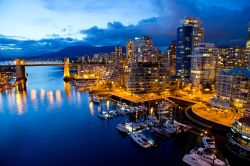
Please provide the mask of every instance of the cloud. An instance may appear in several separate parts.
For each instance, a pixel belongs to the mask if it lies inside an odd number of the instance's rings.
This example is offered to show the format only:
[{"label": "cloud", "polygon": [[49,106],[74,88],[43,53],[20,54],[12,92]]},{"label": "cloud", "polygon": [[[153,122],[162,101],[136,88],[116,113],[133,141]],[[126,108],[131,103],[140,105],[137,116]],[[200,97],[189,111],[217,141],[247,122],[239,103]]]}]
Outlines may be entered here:
[{"label": "cloud", "polygon": [[[211,42],[220,45],[245,45],[248,21],[250,21],[250,6],[247,0],[229,0],[225,1],[219,0],[152,0],[146,2],[151,4],[152,10],[145,7],[144,10],[155,13],[155,16],[144,19],[140,19],[137,23],[129,24],[124,23],[124,21],[115,21],[111,20],[104,26],[93,26],[89,28],[83,28],[76,34],[78,37],[73,36],[73,27],[70,26],[60,27],[60,33],[53,33],[47,36],[48,39],[34,40],[29,40],[15,36],[0,36],[0,54],[5,55],[16,55],[31,56],[58,50],[68,46],[77,45],[115,45],[120,44],[125,46],[126,40],[131,39],[135,37],[147,35],[152,36],[155,45],[162,48],[167,46],[172,40],[176,40],[176,28],[179,26],[180,20],[187,16],[193,16],[201,19],[205,28],[205,42]],[[91,0],[86,3],[80,2],[76,4],[69,3],[70,1],[63,0],[62,2],[58,0],[54,0],[52,1],[44,1],[47,9],[59,12],[64,10],[68,12],[79,10],[87,10],[87,8],[93,12],[98,12],[112,8],[112,11],[116,10],[116,6],[118,2],[112,6],[110,3],[114,3],[114,0],[107,2],[95,3]],[[135,6],[139,6],[144,1],[140,0],[132,4]],[[69,38],[61,37],[61,32],[62,32]],[[126,18],[131,17],[131,13],[122,17]],[[123,1],[118,3],[120,6],[127,1]],[[122,9],[124,13],[129,12],[128,10]],[[131,11],[133,15],[136,16],[136,13]]]},{"label": "cloud", "polygon": [[[95,45],[103,45],[120,44],[124,45],[126,40],[139,36],[148,35],[153,36],[154,42],[157,46],[162,47],[167,46],[170,41],[176,39],[176,29],[179,25],[180,20],[187,16],[193,16],[201,19],[205,28],[205,42],[211,42],[220,45],[245,45],[245,42],[247,30],[247,24],[250,19],[250,8],[244,0],[239,0],[246,5],[239,7],[236,2],[230,0],[228,4],[219,0],[213,3],[209,1],[179,0],[152,0],[152,5],[154,6],[154,10],[158,13],[158,16],[139,21],[137,24],[125,26],[120,22],[111,22],[107,24],[107,28],[99,28],[95,26],[91,28],[82,30],[81,33],[86,35],[85,42]],[[231,6],[236,5],[236,10]]]},{"label": "cloud", "polygon": [[192,16],[200,18],[205,28],[205,41],[215,43],[219,45],[244,45],[246,40],[247,28],[248,21],[250,21],[250,5],[248,0],[241,0],[237,1],[231,0],[224,1],[220,0],[212,0],[214,1],[206,0],[168,0],[170,1],[162,0],[157,0],[157,2],[153,1],[152,2],[154,5],[155,9],[159,14],[159,24],[165,24],[167,30],[175,33],[179,23],[175,22],[178,21],[186,16]]},{"label": "cloud", "polygon": [[80,45],[85,44],[81,41],[80,41],[70,38],[58,38],[60,37],[48,39],[34,40],[19,40],[8,38],[4,37],[6,36],[1,35],[0,38],[0,55],[1,55],[0,59],[4,58],[23,57],[38,56],[45,53],[53,52],[58,51],[61,49],[69,46]]},{"label": "cloud", "polygon": [[84,41],[92,45],[118,45],[116,44],[125,45],[127,39],[132,39],[139,36],[143,36],[147,35],[154,36],[156,45],[160,47],[162,46],[166,46],[170,39],[174,37],[173,35],[166,33],[168,32],[161,31],[158,23],[159,19],[154,17],[148,19],[142,20],[136,25],[130,25],[126,26],[124,25],[120,22],[110,22],[107,24],[107,28],[99,28],[96,26],[86,30],[82,30],[81,33],[85,35]]}]

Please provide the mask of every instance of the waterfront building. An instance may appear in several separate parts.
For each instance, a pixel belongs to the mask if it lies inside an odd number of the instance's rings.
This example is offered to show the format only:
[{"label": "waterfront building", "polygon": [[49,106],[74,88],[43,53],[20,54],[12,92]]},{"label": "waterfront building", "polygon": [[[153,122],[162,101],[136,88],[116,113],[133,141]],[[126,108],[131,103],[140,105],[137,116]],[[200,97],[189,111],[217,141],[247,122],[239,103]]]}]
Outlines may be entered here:
[{"label": "waterfront building", "polygon": [[236,146],[242,150],[246,151],[248,153],[248,157],[250,153],[250,117],[244,117],[237,120],[232,124],[231,131],[228,138],[229,139],[229,143],[234,144],[232,145]]},{"label": "waterfront building", "polygon": [[227,103],[232,107],[236,108],[244,114],[246,115],[250,115],[250,70],[238,68],[236,69],[232,69],[228,71],[220,71],[217,77],[216,89],[217,97],[220,101]]},{"label": "waterfront building", "polygon": [[77,74],[78,78],[85,79],[102,79],[103,76],[105,71],[105,65],[103,64],[95,64],[91,63],[93,64],[85,63],[87,64],[78,64],[77,67]]},{"label": "waterfront building", "polygon": [[135,49],[131,51],[135,53],[134,54],[129,62],[129,70],[128,83],[127,88],[129,92],[138,94],[153,93],[160,93],[166,91],[168,86],[167,67],[166,63],[164,63],[164,55],[160,53],[159,49],[153,46],[152,38],[147,36],[139,38],[135,38],[134,40],[130,40],[130,42],[134,45],[131,47]]},{"label": "waterfront building", "polygon": [[7,89],[12,87],[10,86],[14,83],[16,76],[16,68],[12,66],[0,66],[0,93],[3,89]]},{"label": "waterfront building", "polygon": [[218,57],[219,52],[217,48],[215,48],[214,44],[208,43],[199,43],[197,47],[193,49],[191,61],[191,78],[193,89],[198,90],[206,91],[207,92],[212,90],[214,86],[216,78],[216,57]]},{"label": "waterfront building", "polygon": [[175,77],[176,75],[176,41],[172,41],[167,50],[167,61],[168,73],[171,77]]},{"label": "waterfront building", "polygon": [[202,23],[199,19],[191,17],[186,17],[185,19],[181,21],[181,25],[177,28],[177,33],[176,54],[176,67],[177,77],[178,77],[183,81],[189,81],[191,74],[191,55],[194,48],[198,46],[198,43],[203,43],[204,39],[204,29],[202,25]]}]

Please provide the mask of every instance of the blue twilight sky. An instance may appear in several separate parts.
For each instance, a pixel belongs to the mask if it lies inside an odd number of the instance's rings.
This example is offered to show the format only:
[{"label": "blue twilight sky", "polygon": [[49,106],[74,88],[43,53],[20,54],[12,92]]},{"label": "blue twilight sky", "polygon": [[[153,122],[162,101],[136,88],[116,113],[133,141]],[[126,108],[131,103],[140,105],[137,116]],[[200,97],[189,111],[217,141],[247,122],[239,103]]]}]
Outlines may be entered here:
[{"label": "blue twilight sky", "polygon": [[0,0],[0,58],[4,55],[36,55],[46,52],[55,51],[67,46],[76,45],[113,45],[120,44],[125,45],[125,40],[143,35],[149,35],[153,36],[154,43],[159,47],[167,47],[170,41],[176,39],[176,28],[179,24],[180,20],[187,16],[192,16],[199,17],[202,21],[205,28],[205,38],[206,42],[212,42],[221,45],[244,45],[246,38],[248,21],[250,21],[250,4],[248,0],[151,0]]}]

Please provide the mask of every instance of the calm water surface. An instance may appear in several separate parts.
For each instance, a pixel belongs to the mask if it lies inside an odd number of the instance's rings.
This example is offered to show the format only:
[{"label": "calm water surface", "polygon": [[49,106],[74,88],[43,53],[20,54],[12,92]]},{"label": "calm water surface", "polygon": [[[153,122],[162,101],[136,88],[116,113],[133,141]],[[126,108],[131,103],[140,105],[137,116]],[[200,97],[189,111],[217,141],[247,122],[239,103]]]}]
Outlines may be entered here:
[{"label": "calm water surface", "polygon": [[125,121],[124,117],[118,117],[111,120],[100,120],[96,115],[100,109],[97,105],[89,104],[89,97],[88,93],[81,93],[63,82],[63,68],[59,67],[26,67],[28,74],[27,93],[17,93],[14,89],[0,94],[0,166],[22,165],[26,166],[30,165],[35,166],[42,165],[46,166],[51,165],[88,166],[97,165],[105,165],[114,166],[129,165],[133,166],[138,165],[168,165],[170,166],[185,165],[181,160],[184,154],[196,143],[201,141],[201,137],[191,134],[159,141],[159,146],[151,149],[143,149],[133,142],[129,136],[124,136],[116,130],[116,124]]}]

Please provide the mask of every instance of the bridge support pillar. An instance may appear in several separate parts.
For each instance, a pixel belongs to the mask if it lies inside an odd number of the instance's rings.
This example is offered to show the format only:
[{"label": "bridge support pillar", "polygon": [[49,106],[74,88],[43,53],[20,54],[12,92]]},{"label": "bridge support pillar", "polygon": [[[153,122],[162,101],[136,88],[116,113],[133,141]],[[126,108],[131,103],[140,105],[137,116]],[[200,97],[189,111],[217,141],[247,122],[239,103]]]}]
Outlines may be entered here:
[{"label": "bridge support pillar", "polygon": [[69,58],[64,58],[64,81],[69,81],[70,79],[70,71],[69,62]]},{"label": "bridge support pillar", "polygon": [[16,84],[18,91],[26,91],[26,82],[27,80],[25,70],[24,59],[16,59]]}]

